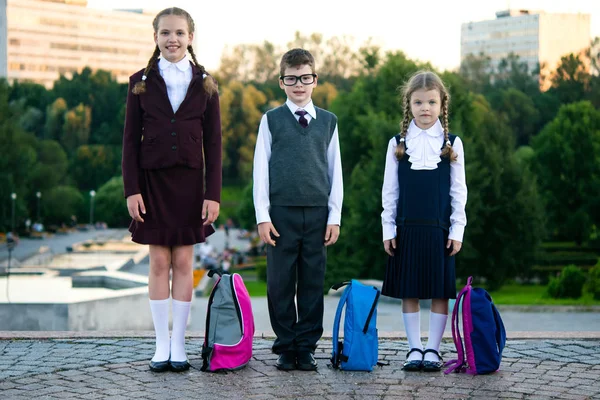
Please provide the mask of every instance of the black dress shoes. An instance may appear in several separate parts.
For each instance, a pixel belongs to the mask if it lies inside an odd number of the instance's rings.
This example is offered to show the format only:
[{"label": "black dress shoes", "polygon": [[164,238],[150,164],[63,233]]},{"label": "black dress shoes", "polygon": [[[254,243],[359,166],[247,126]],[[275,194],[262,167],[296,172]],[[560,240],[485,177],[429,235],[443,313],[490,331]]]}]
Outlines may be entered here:
[{"label": "black dress shoes", "polygon": [[317,363],[312,353],[308,351],[299,351],[296,355],[296,365],[297,369],[305,371],[313,371],[317,370]]},{"label": "black dress shoes", "polygon": [[285,352],[280,354],[277,360],[275,365],[277,369],[287,371],[296,369],[296,357],[294,352]]},{"label": "black dress shoes", "polygon": [[186,361],[170,361],[170,370],[174,372],[183,372],[189,370],[190,366],[188,360],[184,360]]},{"label": "black dress shoes", "polygon": [[[422,368],[424,352],[420,349],[416,348],[413,348],[408,351],[407,356],[406,354],[407,359],[404,363],[402,369],[406,371],[418,371]],[[408,360],[408,358],[412,352],[417,352],[421,354],[421,358],[416,360]]]},{"label": "black dress shoes", "polygon": [[170,365],[169,360],[165,360],[167,361],[150,361],[149,366],[150,370],[154,372],[164,372],[169,370]]},{"label": "black dress shoes", "polygon": [[423,352],[424,356],[427,353],[433,353],[438,356],[438,361],[431,361],[423,360],[422,370],[426,372],[436,372],[441,371],[442,368],[444,363],[442,358],[438,352],[436,350],[432,349],[427,349]]}]

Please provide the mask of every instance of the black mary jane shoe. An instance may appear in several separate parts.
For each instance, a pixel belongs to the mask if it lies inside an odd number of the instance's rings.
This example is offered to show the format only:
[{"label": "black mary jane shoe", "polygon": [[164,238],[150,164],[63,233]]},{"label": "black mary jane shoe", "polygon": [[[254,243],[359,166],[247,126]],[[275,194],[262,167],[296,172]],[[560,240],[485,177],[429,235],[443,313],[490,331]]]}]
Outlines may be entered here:
[{"label": "black mary jane shoe", "polygon": [[[423,350],[417,348],[413,348],[411,349],[410,349],[406,356],[407,357],[407,361],[404,362],[402,369],[406,371],[417,371],[421,370],[423,364],[423,360],[424,354]],[[413,360],[408,360],[408,356],[409,357],[412,352],[417,352],[421,354],[421,359]]]},{"label": "black mary jane shoe", "polygon": [[189,370],[190,366],[188,360],[184,360],[186,361],[170,361],[170,370],[173,372],[183,372]]},{"label": "black mary jane shoe", "polygon": [[170,365],[169,360],[165,360],[167,361],[150,361],[149,366],[150,370],[154,372],[164,372],[169,370],[170,369]]},{"label": "black mary jane shoe", "polygon": [[296,369],[296,357],[295,352],[289,351],[280,354],[277,360],[275,365],[278,370],[288,371]]},{"label": "black mary jane shoe", "polygon": [[315,359],[313,354],[309,351],[300,351],[296,353],[297,365],[297,369],[304,371],[317,371],[317,363]]},{"label": "black mary jane shoe", "polygon": [[427,349],[423,352],[424,356],[427,353],[433,353],[438,357],[438,361],[428,361],[424,359],[423,361],[422,370],[425,372],[437,372],[441,371],[442,368],[444,363],[442,358],[438,352],[439,351],[437,351],[433,349]]}]

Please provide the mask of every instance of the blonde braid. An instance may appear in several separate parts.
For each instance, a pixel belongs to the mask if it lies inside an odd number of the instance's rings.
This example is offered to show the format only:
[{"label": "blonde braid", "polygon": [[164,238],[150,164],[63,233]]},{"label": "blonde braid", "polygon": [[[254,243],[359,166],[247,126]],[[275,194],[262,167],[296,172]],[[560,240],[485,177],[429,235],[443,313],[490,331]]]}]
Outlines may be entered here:
[{"label": "blonde braid", "polygon": [[452,147],[452,145],[449,139],[449,123],[448,119],[449,109],[449,98],[448,94],[444,92],[443,96],[442,117],[442,124],[444,132],[444,148],[441,154],[442,157],[448,157],[451,162],[457,160],[457,156]]},{"label": "blonde braid", "polygon": [[410,104],[408,96],[405,95],[403,101],[404,99],[404,104],[403,119],[401,123],[400,144],[397,145],[395,154],[398,160],[401,160],[404,156],[406,150],[406,146],[405,141],[406,136],[410,122]]},{"label": "blonde braid", "polygon": [[[191,56],[194,63],[200,70],[203,77],[203,85],[205,90],[208,94],[210,96],[217,92],[218,89],[216,81],[206,72],[205,67],[200,64],[199,63],[196,58],[192,45],[188,45],[187,49]],[[203,76],[206,75],[206,77]]]},{"label": "blonde braid", "polygon": [[145,81],[151,68],[158,58],[160,54],[160,50],[157,44],[152,55],[149,60],[146,68],[144,71],[141,81],[136,83],[132,89],[132,93],[138,95],[146,92],[146,85]]}]

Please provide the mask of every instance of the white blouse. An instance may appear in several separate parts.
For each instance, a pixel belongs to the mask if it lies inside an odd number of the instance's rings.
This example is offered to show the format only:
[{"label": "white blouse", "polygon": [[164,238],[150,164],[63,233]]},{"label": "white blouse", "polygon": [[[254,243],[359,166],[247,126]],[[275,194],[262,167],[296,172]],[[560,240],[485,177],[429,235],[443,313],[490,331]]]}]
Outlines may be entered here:
[{"label": "white blouse", "polygon": [[163,58],[160,58],[158,64],[161,76],[162,76],[166,83],[168,96],[174,113],[176,112],[185,98],[189,85],[192,79],[192,71],[190,62],[187,54],[183,59],[176,63],[172,63]]},{"label": "white blouse", "polygon": [[[409,161],[413,170],[429,170],[436,169],[438,164],[441,160],[440,156],[444,138],[443,128],[439,120],[430,129],[422,130],[417,127],[413,120],[410,125],[405,139]],[[466,223],[466,216],[465,209],[467,198],[467,190],[464,163],[464,151],[462,141],[457,136],[452,147],[457,156],[457,160],[450,163],[450,187],[451,207],[449,239],[456,240],[462,242]],[[396,145],[396,139],[392,138],[388,144],[382,194],[382,203],[383,209],[382,216],[383,240],[393,239],[396,235],[396,222],[397,204],[399,196],[398,173],[398,161],[395,155]]]}]

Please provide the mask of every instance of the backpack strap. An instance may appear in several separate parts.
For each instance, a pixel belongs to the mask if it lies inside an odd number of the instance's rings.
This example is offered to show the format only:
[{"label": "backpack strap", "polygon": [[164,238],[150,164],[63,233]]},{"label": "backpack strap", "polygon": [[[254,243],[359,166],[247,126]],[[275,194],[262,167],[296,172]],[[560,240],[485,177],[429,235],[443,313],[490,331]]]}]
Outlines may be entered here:
[{"label": "backpack strap", "polygon": [[363,334],[367,334],[369,324],[376,309],[377,305],[380,295],[380,291],[375,287],[372,288],[377,292],[374,299],[367,319],[364,326],[363,330]]},{"label": "backpack strap", "polygon": [[334,321],[333,328],[333,347],[331,361],[332,367],[338,369],[341,361],[347,361],[347,357],[343,356],[342,352],[343,348],[343,342],[339,340],[339,328],[341,317],[342,311],[347,301],[349,294],[352,289],[352,285],[350,284],[344,291],[338,305]]},{"label": "backpack strap", "polygon": [[466,363],[465,356],[465,352],[460,331],[458,312],[461,302],[464,302],[464,298],[467,292],[471,290],[472,277],[469,277],[465,286],[458,295],[453,309],[452,320],[452,331],[453,339],[457,352],[457,359],[452,359],[445,363],[445,366],[449,367],[444,374],[448,374],[455,371],[460,372],[464,367]]},{"label": "backpack strap", "polygon": [[499,353],[502,354],[506,341],[506,331],[502,320],[500,316],[499,312],[493,303],[491,303],[492,309],[496,326],[496,340],[498,347]]},{"label": "backpack strap", "polygon": [[[214,285],[212,290],[208,301],[206,321],[205,335],[201,353],[203,362],[201,369],[201,371],[207,371],[209,367],[209,361],[212,354],[213,348],[208,345],[209,341],[208,338],[210,321],[211,307],[218,284],[221,282],[221,275],[219,274],[218,280]],[[209,271],[209,275],[211,278],[214,274],[213,270]]]}]

